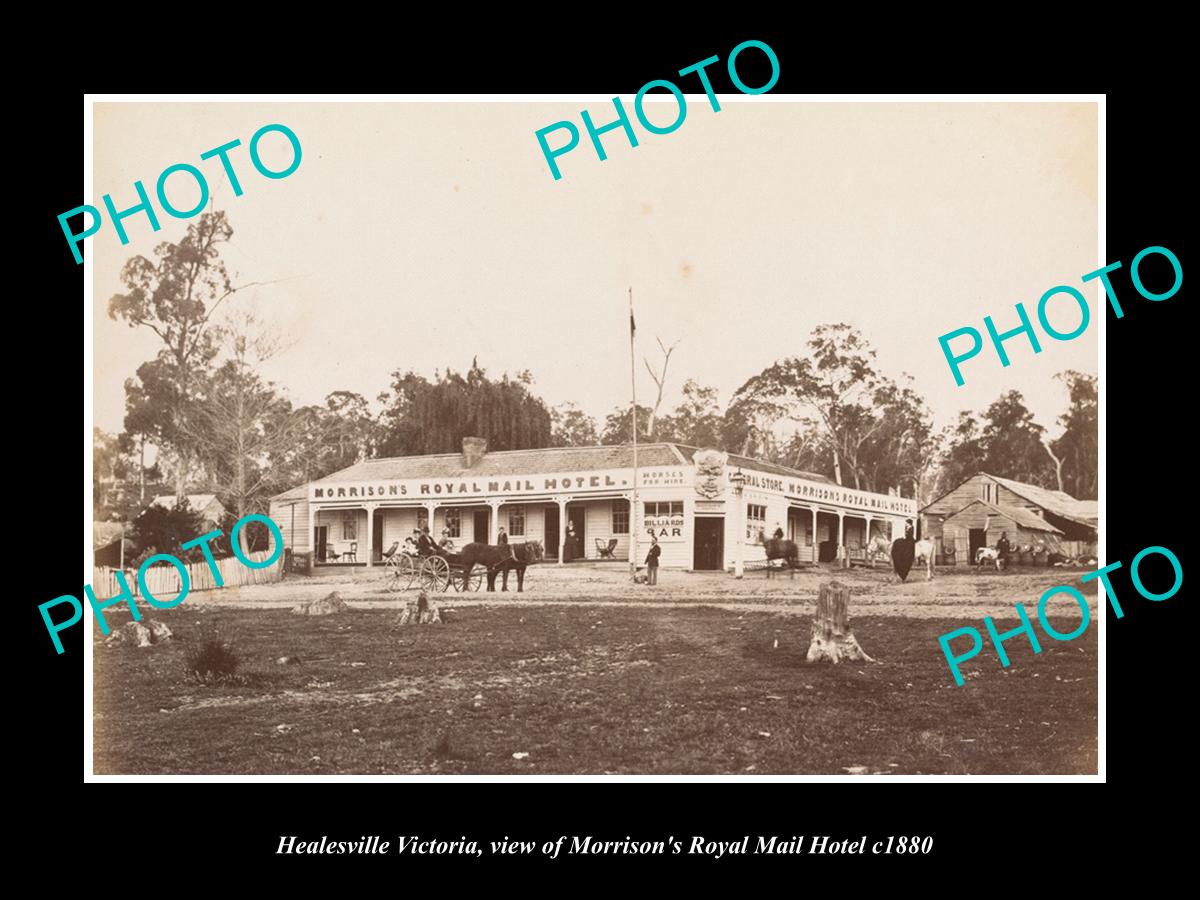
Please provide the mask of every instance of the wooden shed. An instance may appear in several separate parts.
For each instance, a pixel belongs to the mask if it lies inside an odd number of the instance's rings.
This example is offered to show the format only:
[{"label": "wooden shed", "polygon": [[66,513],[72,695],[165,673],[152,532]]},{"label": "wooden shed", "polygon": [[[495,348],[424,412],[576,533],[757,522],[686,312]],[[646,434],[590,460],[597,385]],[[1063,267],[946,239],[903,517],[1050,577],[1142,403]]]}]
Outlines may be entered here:
[{"label": "wooden shed", "polygon": [[[1023,516],[1013,524],[1028,533],[1019,543],[1036,546],[1040,535],[1052,535],[1055,539],[1053,552],[1060,552],[1069,557],[1096,556],[1098,513],[1096,501],[1076,499],[1065,493],[981,472],[963,481],[921,509],[921,535],[934,541],[939,565],[958,563],[964,551],[969,553],[969,543],[960,549],[955,540],[962,535],[956,534],[954,540],[944,538],[943,530],[951,517],[966,510],[976,500],[1008,513],[1014,510],[1034,516],[1036,520]],[[1017,544],[1010,529],[1009,538],[1011,543]],[[1050,540],[1042,538],[1043,543],[1050,544]]]},{"label": "wooden shed", "polygon": [[1002,506],[976,500],[946,518],[942,524],[942,552],[948,560],[952,555],[956,564],[966,564],[974,561],[977,549],[984,546],[995,547],[1002,534],[1006,534],[1014,551],[1022,547],[1042,548],[1051,553],[1061,553],[1063,532],[1030,510],[1020,507]]}]

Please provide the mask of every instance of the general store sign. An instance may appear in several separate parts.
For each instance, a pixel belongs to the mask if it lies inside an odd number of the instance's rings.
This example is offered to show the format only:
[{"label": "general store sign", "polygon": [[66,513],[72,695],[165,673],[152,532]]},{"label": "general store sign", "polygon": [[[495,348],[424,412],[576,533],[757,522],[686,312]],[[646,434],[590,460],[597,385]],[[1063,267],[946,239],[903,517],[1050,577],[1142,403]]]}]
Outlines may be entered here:
[{"label": "general store sign", "polygon": [[[751,471],[743,471],[747,488],[773,492],[816,503],[823,502],[864,512],[908,516],[915,516],[917,512],[916,500],[909,498],[878,494],[846,488],[840,485],[814,482]],[[732,473],[727,472],[726,479],[730,480]]]}]

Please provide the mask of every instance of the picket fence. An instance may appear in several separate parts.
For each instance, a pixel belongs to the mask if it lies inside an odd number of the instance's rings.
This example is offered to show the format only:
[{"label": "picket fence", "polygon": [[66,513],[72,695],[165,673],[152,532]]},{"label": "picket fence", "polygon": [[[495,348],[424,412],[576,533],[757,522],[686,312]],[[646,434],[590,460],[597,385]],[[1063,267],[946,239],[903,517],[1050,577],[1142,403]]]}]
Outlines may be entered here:
[{"label": "picket fence", "polygon": [[[283,572],[283,553],[272,566],[259,569],[247,568],[235,556],[216,560],[216,566],[226,587],[280,582]],[[173,599],[181,590],[180,575],[175,566],[168,564],[156,564],[145,572],[146,589],[156,598]],[[110,598],[122,591],[114,568],[96,567],[93,571],[92,588],[98,598]],[[208,561],[187,564],[191,591],[209,590],[218,587]],[[125,576],[131,591],[137,596],[140,591],[136,569],[125,569]],[[255,563],[265,561],[273,552],[265,550],[249,553],[247,557]]]}]

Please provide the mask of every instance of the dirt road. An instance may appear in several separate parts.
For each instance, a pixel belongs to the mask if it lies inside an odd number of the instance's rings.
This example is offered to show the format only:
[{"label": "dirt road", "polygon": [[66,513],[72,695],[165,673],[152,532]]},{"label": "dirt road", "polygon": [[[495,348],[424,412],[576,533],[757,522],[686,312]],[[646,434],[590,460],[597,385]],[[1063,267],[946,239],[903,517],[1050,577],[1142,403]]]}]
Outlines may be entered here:
[{"label": "dirt road", "polygon": [[[1097,608],[1096,590],[1078,584],[1083,570],[1028,569],[1001,573],[945,570],[929,581],[913,576],[901,584],[893,573],[883,570],[819,568],[768,580],[763,572],[750,572],[741,581],[722,573],[663,572],[658,586],[630,585],[626,565],[597,564],[566,566],[542,565],[528,570],[523,594],[515,592],[515,578],[510,578],[510,592],[458,594],[453,588],[435,599],[446,606],[635,606],[711,607],[744,612],[755,611],[782,614],[810,614],[820,583],[834,578],[852,586],[855,614],[925,618],[1015,618],[1014,603],[1022,602],[1032,614],[1041,595],[1056,584],[1080,587],[1094,612]],[[322,597],[335,591],[354,608],[395,608],[416,597],[416,590],[394,593],[385,588],[382,569],[356,568],[330,572],[309,578],[289,576],[279,584],[225,588],[189,594],[188,606],[271,608],[293,605]],[[1079,607],[1067,596],[1051,603],[1050,614],[1074,619],[1080,615]]]}]

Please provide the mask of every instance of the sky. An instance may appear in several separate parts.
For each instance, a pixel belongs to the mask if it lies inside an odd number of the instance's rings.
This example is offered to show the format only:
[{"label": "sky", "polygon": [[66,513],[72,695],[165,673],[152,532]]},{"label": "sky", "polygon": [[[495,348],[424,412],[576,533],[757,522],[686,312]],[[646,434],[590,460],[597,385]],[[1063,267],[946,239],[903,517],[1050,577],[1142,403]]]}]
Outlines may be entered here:
[{"label": "sky", "polygon": [[[225,302],[228,310],[251,308],[286,341],[263,371],[298,404],[318,403],[333,390],[356,391],[374,402],[395,369],[466,371],[474,357],[492,375],[530,369],[537,392],[551,407],[570,400],[599,420],[629,400],[628,290],[632,287],[638,327],[638,396],[643,403],[655,389],[639,357],[657,358],[656,336],[675,344],[663,410],[673,408],[687,377],[718,388],[722,404],[747,379],[780,358],[804,353],[807,336],[818,324],[842,321],[862,329],[886,375],[911,374],[940,427],[1016,388],[1051,435],[1068,397],[1053,375],[1066,369],[1097,372],[1099,282],[1083,285],[1080,277],[1109,261],[1097,259],[1097,117],[1091,103],[801,103],[778,97],[721,97],[717,113],[702,95],[688,96],[685,122],[670,135],[651,135],[633,118],[637,148],[617,129],[602,136],[609,159],[600,162],[580,121],[581,108],[599,125],[615,118],[611,99],[480,103],[99,103],[94,111],[94,206],[109,192],[119,210],[137,203],[133,182],[140,178],[151,196],[160,171],[180,161],[198,166],[210,182],[212,207],[226,211],[235,233],[222,254],[238,285],[261,281]],[[108,298],[123,290],[119,273],[126,260],[182,236],[188,224],[159,212],[162,229],[154,233],[141,213],[124,221],[131,242],[121,246],[110,221],[85,245],[94,263],[94,424],[111,432],[122,429],[125,379],[160,349],[156,335],[107,318]],[[1017,301],[1034,317],[1041,294],[1057,285],[1075,286],[1089,299],[1093,322],[1080,338],[1060,343],[1038,333],[1044,350],[1036,356],[1023,336],[1005,343],[1012,363],[1004,369],[990,347],[963,367],[966,385],[957,387],[936,339],[991,315],[1001,331],[1017,326]],[[290,127],[302,142],[302,164],[287,178],[268,180],[253,169],[246,147],[257,128],[274,122]],[[564,177],[553,180],[535,137],[535,131],[560,120],[572,120],[582,132],[579,147],[557,159]],[[229,154],[245,193],[235,197],[218,160],[200,161],[200,154],[236,138],[243,143]],[[265,165],[282,170],[292,158],[286,139],[272,133],[260,145]],[[174,175],[167,189],[177,208],[191,208],[199,194],[186,175]],[[1080,321],[1072,303],[1058,299],[1049,319],[1062,332]],[[671,98],[647,105],[651,119],[666,125],[676,112]]]}]

